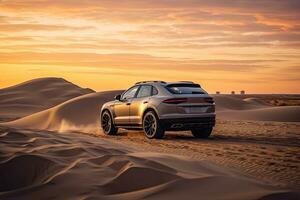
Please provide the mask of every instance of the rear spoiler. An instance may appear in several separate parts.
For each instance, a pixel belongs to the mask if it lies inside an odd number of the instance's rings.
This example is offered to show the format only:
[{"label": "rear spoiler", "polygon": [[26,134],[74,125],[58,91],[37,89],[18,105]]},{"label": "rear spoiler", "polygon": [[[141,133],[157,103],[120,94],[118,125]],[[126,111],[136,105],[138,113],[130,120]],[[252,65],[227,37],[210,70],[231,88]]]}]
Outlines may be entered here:
[{"label": "rear spoiler", "polygon": [[166,87],[194,87],[201,88],[200,84],[190,83],[170,83],[172,84],[167,84]]}]

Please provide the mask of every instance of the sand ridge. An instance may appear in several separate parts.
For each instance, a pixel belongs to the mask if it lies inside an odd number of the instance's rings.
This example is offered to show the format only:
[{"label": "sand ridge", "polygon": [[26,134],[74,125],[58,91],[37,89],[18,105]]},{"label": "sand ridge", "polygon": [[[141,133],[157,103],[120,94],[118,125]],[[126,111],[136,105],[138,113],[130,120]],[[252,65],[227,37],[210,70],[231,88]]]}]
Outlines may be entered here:
[{"label": "sand ridge", "polygon": [[[116,90],[114,91],[107,91],[88,94],[73,98],[54,107],[25,117],[11,122],[5,123],[3,125],[15,127],[19,127],[44,130],[60,131],[60,132],[73,130],[74,131],[93,132],[97,132],[100,126],[99,122],[100,116],[100,110],[104,102],[113,100],[115,95],[122,93],[122,90]],[[296,122],[300,122],[300,106],[270,106],[256,99],[242,99],[234,96],[226,95],[214,96],[216,104],[217,119],[226,120],[242,120],[265,121]]]},{"label": "sand ridge", "polygon": [[[71,130],[89,132],[94,132],[98,130],[99,124],[100,109],[105,102],[113,100],[114,96],[123,92],[122,90],[108,91],[93,93],[88,89],[83,89],[63,79],[55,78],[42,78],[26,82],[15,86],[0,90],[0,110],[3,115],[13,115],[22,116],[28,114],[23,118],[7,123],[8,126],[57,131],[66,131]],[[283,99],[282,95],[219,95],[213,95],[216,105],[217,119],[228,120],[242,120],[265,121],[296,122],[300,122],[300,106],[274,106],[269,103],[271,97]],[[52,108],[46,109],[45,103]],[[31,108],[36,106],[36,110]],[[9,106],[12,102],[13,107]]]},{"label": "sand ridge", "polygon": [[116,137],[108,137],[110,141],[128,145],[136,148],[136,151],[163,152],[169,154],[181,155],[195,159],[207,159],[222,166],[237,170],[247,176],[263,181],[278,185],[300,188],[300,174],[298,169],[300,168],[300,159],[299,155],[300,145],[300,124],[288,122],[270,122],[248,121],[218,121],[217,125],[213,132],[212,136],[206,140],[200,140],[193,138],[189,131],[183,132],[168,132],[163,140],[149,140],[145,138],[142,132],[135,132],[123,130]]},{"label": "sand ridge", "polygon": [[274,106],[266,102],[263,98],[273,96],[275,99],[277,95],[266,95],[261,98],[263,99],[257,98],[261,96],[255,97],[258,95],[253,95],[254,97],[248,97],[252,95],[248,95],[244,99],[242,95],[213,95],[216,105],[217,119],[228,120],[243,120],[264,121],[268,121],[291,122],[300,122],[300,106]]},{"label": "sand ridge", "polygon": [[116,94],[119,94],[123,91],[107,91],[105,92],[101,92],[88,94],[77,97],[67,101],[54,107],[25,117],[12,122],[4,123],[9,126],[45,130],[62,131],[60,132],[71,130],[90,132],[94,132],[98,130],[100,126],[100,110],[102,105],[106,102],[112,100]]},{"label": "sand ridge", "polygon": [[0,187],[0,199],[46,199],[50,198],[61,199],[157,199],[197,199],[201,197],[207,199],[281,199],[288,196],[291,200],[299,197],[299,193],[293,191],[264,184],[238,175],[226,169],[217,166],[205,160],[198,161],[172,155],[151,153],[135,152],[121,144],[117,145],[106,140],[95,139],[94,137],[75,133],[62,134],[44,131],[35,131],[1,128],[0,135],[1,140],[0,171],[1,178]]},{"label": "sand ridge", "polygon": [[35,79],[13,86],[6,88],[0,89],[0,120],[4,121],[8,121],[14,119],[26,116],[46,109],[52,107],[56,105],[64,102],[75,97],[94,92],[93,90],[89,89],[85,89],[71,83],[61,78],[57,78],[51,77],[49,78],[41,78]]}]

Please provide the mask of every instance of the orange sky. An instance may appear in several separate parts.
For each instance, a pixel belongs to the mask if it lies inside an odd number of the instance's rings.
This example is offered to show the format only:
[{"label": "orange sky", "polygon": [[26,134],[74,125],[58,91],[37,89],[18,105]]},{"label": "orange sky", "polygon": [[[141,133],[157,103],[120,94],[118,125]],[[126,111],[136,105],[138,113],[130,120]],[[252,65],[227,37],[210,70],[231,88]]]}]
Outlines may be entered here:
[{"label": "orange sky", "polygon": [[232,90],[245,90],[249,93],[300,93],[300,2],[295,0],[231,0],[224,1],[216,0],[152,0],[114,1],[84,0],[0,0],[0,88],[16,84],[33,78],[53,76],[62,77],[83,87],[89,87],[96,90],[123,89],[140,80],[163,80],[167,81],[184,80],[191,80],[199,83],[210,92],[220,91],[227,94]]}]

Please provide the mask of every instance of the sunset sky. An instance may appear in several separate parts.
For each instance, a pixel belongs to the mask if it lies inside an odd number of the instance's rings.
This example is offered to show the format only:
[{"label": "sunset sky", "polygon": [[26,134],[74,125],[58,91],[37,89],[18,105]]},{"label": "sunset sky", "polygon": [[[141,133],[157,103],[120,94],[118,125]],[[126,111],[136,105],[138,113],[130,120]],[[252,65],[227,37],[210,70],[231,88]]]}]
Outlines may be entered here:
[{"label": "sunset sky", "polygon": [[199,83],[210,92],[220,91],[227,94],[232,90],[245,90],[249,93],[300,93],[300,0],[223,0],[144,0],[120,1],[104,0],[0,0],[0,88],[10,86],[31,79],[41,77],[62,77],[83,87],[89,87],[98,91],[112,89],[123,89],[140,80],[163,80],[167,81],[184,80],[191,80]]}]

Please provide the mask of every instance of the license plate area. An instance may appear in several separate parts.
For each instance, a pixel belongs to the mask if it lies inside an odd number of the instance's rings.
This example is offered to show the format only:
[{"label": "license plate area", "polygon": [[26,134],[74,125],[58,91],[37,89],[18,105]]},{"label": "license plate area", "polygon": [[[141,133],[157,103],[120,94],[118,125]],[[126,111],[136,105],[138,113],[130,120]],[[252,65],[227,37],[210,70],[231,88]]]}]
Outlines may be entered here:
[{"label": "license plate area", "polygon": [[186,113],[192,113],[190,114],[199,113],[206,113],[208,109],[208,106],[204,106],[200,107],[186,107],[185,109]]}]

